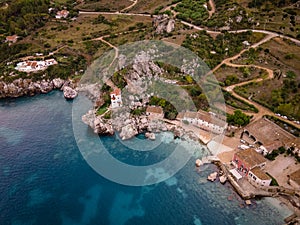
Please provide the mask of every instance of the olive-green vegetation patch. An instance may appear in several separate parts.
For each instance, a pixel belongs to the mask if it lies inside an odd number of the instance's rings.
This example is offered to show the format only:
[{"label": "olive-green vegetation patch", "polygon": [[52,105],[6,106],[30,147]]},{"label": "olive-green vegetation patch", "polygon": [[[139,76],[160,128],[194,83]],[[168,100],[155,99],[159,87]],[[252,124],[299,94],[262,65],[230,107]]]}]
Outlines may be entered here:
[{"label": "olive-green vegetation patch", "polygon": [[187,48],[193,51],[202,59],[203,59],[210,68],[213,68],[219,64],[225,58],[233,56],[237,54],[244,49],[245,46],[243,44],[244,41],[248,41],[250,43],[255,43],[261,40],[262,36],[254,34],[250,31],[242,33],[235,34],[226,32],[218,35],[215,39],[210,36],[206,31],[200,31],[191,35],[187,35],[186,39],[183,43],[182,46]]},{"label": "olive-green vegetation patch", "polygon": [[243,64],[253,64],[268,68],[274,70],[278,73],[286,74],[288,71],[292,71],[298,75],[296,76],[300,76],[300,63],[299,65],[300,57],[300,46],[297,45],[289,40],[279,38],[275,38],[270,41],[262,45],[256,49],[251,49],[243,54],[241,57],[234,61],[234,63]]},{"label": "olive-green vegetation patch", "polygon": [[258,110],[255,106],[244,101],[238,98],[237,98],[228,92],[224,91],[223,93],[225,101],[226,104],[234,108],[243,110],[244,111],[253,112],[257,113],[258,111]]},{"label": "olive-green vegetation patch", "polygon": [[[178,3],[174,9],[178,13],[176,17],[183,20],[190,22],[191,22],[196,25],[200,25],[204,22],[203,21],[207,19],[209,15],[207,10],[204,6],[204,5],[206,2],[206,0],[183,0]],[[179,1],[172,1],[174,2],[178,2]]]},{"label": "olive-green vegetation patch", "polygon": [[113,11],[111,12],[119,11],[131,5],[134,2],[127,0],[86,0],[83,5],[78,6],[77,8],[81,10],[92,11]]},{"label": "olive-green vegetation patch", "polygon": [[132,8],[128,11],[135,13],[145,13],[152,14],[157,9],[161,9],[172,3],[172,0],[150,0],[152,1],[146,0],[138,0],[138,3]]},{"label": "olive-green vegetation patch", "polygon": [[292,119],[300,120],[300,104],[299,106],[300,98],[300,76],[296,77],[296,74],[291,71],[290,73],[283,78],[282,76],[278,75],[272,80],[265,80],[261,82],[257,83],[250,83],[244,86],[236,87],[234,90],[239,94],[245,97],[250,98],[255,101],[269,108],[275,112],[289,117]]},{"label": "olive-green vegetation patch", "polygon": [[214,74],[215,75],[217,80],[221,82],[222,85],[227,86],[228,86],[246,81],[261,77],[265,77],[268,75],[266,71],[267,70],[259,69],[253,66],[249,67],[245,67],[247,66],[241,67],[234,67],[226,66],[225,64],[217,70]]}]

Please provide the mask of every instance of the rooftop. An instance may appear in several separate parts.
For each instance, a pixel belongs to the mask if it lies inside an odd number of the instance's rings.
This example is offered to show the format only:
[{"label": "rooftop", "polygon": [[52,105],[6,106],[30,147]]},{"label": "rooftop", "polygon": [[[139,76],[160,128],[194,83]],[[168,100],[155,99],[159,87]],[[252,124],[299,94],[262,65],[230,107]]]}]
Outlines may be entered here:
[{"label": "rooftop", "polygon": [[259,179],[264,180],[270,180],[271,178],[264,172],[258,167],[253,168],[255,169],[251,169],[251,172],[259,178]]},{"label": "rooftop", "polygon": [[265,147],[268,146],[267,150],[274,150],[271,148],[277,148],[290,141],[294,139],[295,137],[274,123],[269,120],[265,118],[261,118],[261,119],[256,121],[245,127],[245,130],[248,130],[256,139],[262,143]]},{"label": "rooftop", "polygon": [[163,109],[161,107],[157,106],[148,106],[146,110],[147,113],[153,113],[162,114],[163,113]]},{"label": "rooftop", "polygon": [[265,162],[266,162],[266,159],[259,153],[254,150],[255,149],[250,148],[245,150],[240,150],[236,153],[235,153],[241,160],[245,162],[252,168]]},{"label": "rooftop", "polygon": [[221,127],[226,125],[226,121],[218,118],[210,113],[205,111],[200,110],[197,112],[189,112],[184,113],[184,117],[189,118],[194,118],[202,120],[216,125],[221,126]]},{"label": "rooftop", "polygon": [[111,95],[114,95],[112,94],[117,95],[121,95],[121,90],[118,88],[116,88],[116,90],[115,88],[113,92],[111,92]]}]

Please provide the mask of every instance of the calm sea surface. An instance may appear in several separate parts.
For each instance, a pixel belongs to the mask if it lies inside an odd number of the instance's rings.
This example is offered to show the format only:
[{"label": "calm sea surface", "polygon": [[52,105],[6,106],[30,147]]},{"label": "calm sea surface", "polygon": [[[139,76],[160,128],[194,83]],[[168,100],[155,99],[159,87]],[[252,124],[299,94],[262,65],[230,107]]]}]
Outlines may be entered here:
[{"label": "calm sea surface", "polygon": [[[269,225],[284,224],[283,219],[291,213],[272,199],[256,200],[252,206],[245,206],[243,201],[239,198],[228,184],[222,185],[218,182],[211,183],[206,181],[207,175],[218,169],[212,165],[205,165],[198,170],[194,166],[194,156],[177,174],[166,181],[154,185],[139,187],[124,186],[110,181],[96,173],[84,160],[78,148],[73,134],[72,121],[72,102],[65,101],[61,92],[55,91],[45,95],[0,101],[0,225],[60,225],[110,225],[136,224],[151,225],[180,225],[199,224],[208,225],[238,224],[245,225]],[[160,138],[166,141],[157,147],[152,154],[139,154],[133,153],[115,137],[101,137],[101,141],[110,151],[113,156],[129,163],[135,164],[135,157],[146,157],[145,164],[150,164],[165,158],[173,151],[174,146],[172,134],[161,134]],[[194,152],[195,157],[204,156],[208,154],[205,146],[199,146],[198,151]],[[86,129],[87,135],[93,134],[92,130]],[[145,138],[140,134],[139,139]]]}]

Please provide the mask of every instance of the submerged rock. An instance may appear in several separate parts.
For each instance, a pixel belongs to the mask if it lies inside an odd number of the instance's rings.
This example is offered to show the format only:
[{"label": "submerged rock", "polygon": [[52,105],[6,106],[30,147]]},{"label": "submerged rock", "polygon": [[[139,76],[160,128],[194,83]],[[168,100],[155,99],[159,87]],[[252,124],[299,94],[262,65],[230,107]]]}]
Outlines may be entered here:
[{"label": "submerged rock", "polygon": [[145,135],[145,137],[151,140],[155,140],[156,138],[156,137],[154,133],[146,132]]}]

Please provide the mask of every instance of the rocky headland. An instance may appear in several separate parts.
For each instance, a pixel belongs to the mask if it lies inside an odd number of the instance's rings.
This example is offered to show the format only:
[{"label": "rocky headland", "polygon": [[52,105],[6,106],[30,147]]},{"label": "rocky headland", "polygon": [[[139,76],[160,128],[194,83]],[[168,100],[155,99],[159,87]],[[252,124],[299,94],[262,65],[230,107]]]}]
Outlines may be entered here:
[{"label": "rocky headland", "polygon": [[[103,105],[104,105],[103,94],[99,84],[91,84],[79,85],[79,90],[85,93],[94,103],[94,109],[89,110],[82,118],[83,122],[92,128],[94,132],[103,135],[112,135],[117,131],[123,140],[129,139],[141,133],[145,133],[145,136],[151,140],[155,140],[155,133],[166,131],[174,132],[174,137],[182,137],[187,133],[179,126],[171,121],[166,120],[149,116],[145,112],[139,115],[135,115],[131,112],[135,110],[144,109],[149,105],[149,100],[151,96],[155,96],[155,88],[151,89],[154,83],[164,83],[164,79],[160,76],[165,72],[159,66],[149,60],[145,60],[146,55],[141,54],[129,70],[124,75],[127,85],[122,91],[123,107],[113,109],[109,107],[107,112],[102,115],[97,115],[97,109]],[[192,132],[188,134],[190,138],[197,140],[199,139]],[[106,113],[110,113],[110,119],[105,116]]]}]

